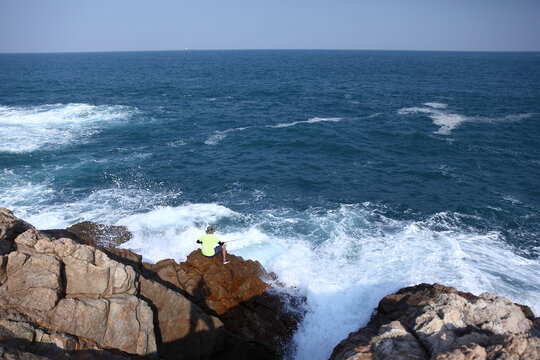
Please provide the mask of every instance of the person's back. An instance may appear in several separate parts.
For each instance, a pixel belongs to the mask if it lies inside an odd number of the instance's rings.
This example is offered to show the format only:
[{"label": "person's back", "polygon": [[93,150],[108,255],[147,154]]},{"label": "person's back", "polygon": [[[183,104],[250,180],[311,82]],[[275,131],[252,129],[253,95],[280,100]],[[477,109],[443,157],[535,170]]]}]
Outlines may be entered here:
[{"label": "person's back", "polygon": [[202,243],[202,254],[208,257],[212,257],[215,256],[215,248],[214,250],[215,245],[219,243],[218,239],[215,235],[207,233],[199,238],[199,239]]},{"label": "person's back", "polygon": [[[213,258],[220,253],[222,253],[222,261],[224,265],[230,262],[226,258],[226,247],[224,243],[219,241],[219,240],[214,234],[215,230],[212,226],[208,226],[207,230],[205,235],[201,236],[196,242],[202,244],[202,254],[207,257]],[[217,244],[219,246],[214,246]]]}]

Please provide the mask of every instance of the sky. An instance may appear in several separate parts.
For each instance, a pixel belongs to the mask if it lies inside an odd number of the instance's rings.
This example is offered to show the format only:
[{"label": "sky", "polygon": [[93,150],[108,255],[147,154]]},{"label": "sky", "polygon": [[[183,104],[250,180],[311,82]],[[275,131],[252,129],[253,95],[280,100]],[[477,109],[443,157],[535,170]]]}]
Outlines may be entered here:
[{"label": "sky", "polygon": [[510,51],[540,51],[540,0],[308,0],[79,0],[0,0],[0,52],[59,52],[218,49],[352,49],[419,50]]}]

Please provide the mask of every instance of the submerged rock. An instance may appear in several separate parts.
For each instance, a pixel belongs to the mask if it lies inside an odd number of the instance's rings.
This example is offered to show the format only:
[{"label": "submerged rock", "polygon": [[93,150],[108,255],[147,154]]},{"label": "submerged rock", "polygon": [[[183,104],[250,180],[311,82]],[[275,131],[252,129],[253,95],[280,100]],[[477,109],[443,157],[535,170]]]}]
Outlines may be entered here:
[{"label": "submerged rock", "polygon": [[330,359],[334,360],[391,359],[540,359],[540,331],[534,325],[535,320],[529,308],[514,304],[508,299],[489,293],[484,293],[478,296],[467,293],[460,292],[453,288],[437,284],[422,284],[402,289],[396,293],[387,296],[380,301],[376,314],[367,326],[351,334],[335,348]]},{"label": "submerged rock", "polygon": [[100,246],[114,248],[128,241],[132,238],[132,235],[126,226],[105,225],[89,221],[83,221],[68,227],[66,230],[77,235],[81,239],[87,242],[94,243]]}]

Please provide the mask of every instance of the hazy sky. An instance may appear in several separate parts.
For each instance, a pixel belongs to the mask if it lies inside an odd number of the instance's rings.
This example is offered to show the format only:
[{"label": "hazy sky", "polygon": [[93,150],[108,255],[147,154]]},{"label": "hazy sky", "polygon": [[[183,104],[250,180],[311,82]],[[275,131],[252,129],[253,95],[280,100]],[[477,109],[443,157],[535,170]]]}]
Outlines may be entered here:
[{"label": "hazy sky", "polygon": [[401,49],[428,50],[491,50],[498,51],[529,50],[540,51],[540,0],[285,0],[35,0],[0,0],[0,52],[38,52],[193,49]]}]

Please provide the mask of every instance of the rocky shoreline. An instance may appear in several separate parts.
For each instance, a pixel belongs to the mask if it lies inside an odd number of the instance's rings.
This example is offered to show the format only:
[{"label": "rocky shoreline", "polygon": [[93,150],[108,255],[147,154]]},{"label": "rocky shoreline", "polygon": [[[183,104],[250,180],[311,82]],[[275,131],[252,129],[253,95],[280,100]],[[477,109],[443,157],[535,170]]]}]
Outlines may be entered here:
[{"label": "rocky shoreline", "polygon": [[[231,263],[225,267],[217,260],[204,257],[196,250],[182,264],[168,258],[155,264],[143,263],[140,255],[128,250],[114,247],[131,236],[126,228],[83,222],[67,229],[39,231],[4,208],[0,208],[0,359],[94,359],[127,359],[142,358],[165,359],[281,359],[287,352],[287,345],[303,316],[304,298],[292,290],[269,285],[276,280],[257,262],[230,255]],[[335,348],[330,359],[540,359],[540,322],[528,307],[514,304],[507,299],[491,294],[471,295],[437,284],[420,284],[387,296],[381,300],[376,312],[367,326],[352,333]]]}]

